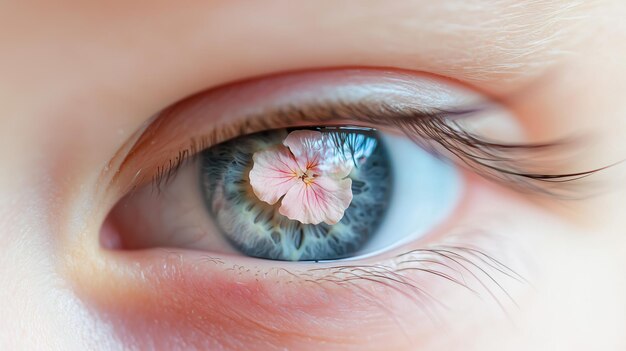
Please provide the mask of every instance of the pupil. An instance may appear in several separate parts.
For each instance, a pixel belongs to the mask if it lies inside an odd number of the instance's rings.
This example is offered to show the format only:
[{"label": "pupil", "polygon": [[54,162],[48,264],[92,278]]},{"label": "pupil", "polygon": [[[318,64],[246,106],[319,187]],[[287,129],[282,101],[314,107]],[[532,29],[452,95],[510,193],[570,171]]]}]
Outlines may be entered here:
[{"label": "pupil", "polygon": [[[282,129],[243,136],[214,146],[202,152],[200,157],[201,189],[209,213],[224,236],[233,246],[246,255],[267,259],[296,261],[307,260],[330,260],[344,258],[357,254],[374,235],[384,217],[392,190],[392,173],[386,147],[376,131],[342,129],[338,130],[320,129],[321,133],[328,133],[329,139],[335,142],[334,152],[355,163],[349,176],[352,180],[353,199],[339,223],[332,225],[322,223],[315,225],[292,220],[279,213],[280,201],[273,205],[260,201],[254,193],[249,180],[249,173],[253,166],[252,155],[258,151],[281,145],[289,131]],[[312,183],[316,175],[306,172],[299,177],[303,182]]]}]

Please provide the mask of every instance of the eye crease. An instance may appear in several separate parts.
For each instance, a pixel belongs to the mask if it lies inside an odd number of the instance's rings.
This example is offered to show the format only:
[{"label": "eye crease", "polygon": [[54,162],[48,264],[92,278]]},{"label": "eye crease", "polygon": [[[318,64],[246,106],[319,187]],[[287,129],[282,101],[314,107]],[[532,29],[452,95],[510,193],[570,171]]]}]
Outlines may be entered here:
[{"label": "eye crease", "polygon": [[[560,163],[579,150],[572,140],[557,140],[539,143],[525,141],[520,135],[516,119],[497,104],[464,89],[460,91],[443,89],[441,83],[427,79],[415,82],[405,74],[367,70],[344,70],[337,71],[294,74],[238,84],[194,96],[160,112],[123,161],[123,166],[143,151],[151,151],[144,162],[129,166],[135,171],[131,187],[152,180],[157,188],[171,176],[188,158],[211,146],[239,136],[277,128],[304,125],[357,125],[404,135],[422,147],[442,158],[456,161],[480,175],[521,191],[560,196],[562,190],[567,198],[573,191],[563,184],[580,180],[602,169],[563,171],[568,165],[556,169],[555,163]],[[264,89],[265,84],[272,86],[274,79],[281,82],[266,99],[258,101],[257,95],[263,96],[268,94]],[[254,100],[239,107],[233,96],[255,96]],[[161,140],[166,140],[172,145],[166,155],[161,155],[166,149]],[[475,126],[488,125],[488,132],[476,131]],[[318,83],[329,75],[331,82],[326,85]],[[170,131],[189,132],[185,135],[174,135]],[[315,81],[312,88],[306,85],[307,80]],[[336,75],[347,81],[336,83]],[[216,123],[204,123],[217,117]]]}]

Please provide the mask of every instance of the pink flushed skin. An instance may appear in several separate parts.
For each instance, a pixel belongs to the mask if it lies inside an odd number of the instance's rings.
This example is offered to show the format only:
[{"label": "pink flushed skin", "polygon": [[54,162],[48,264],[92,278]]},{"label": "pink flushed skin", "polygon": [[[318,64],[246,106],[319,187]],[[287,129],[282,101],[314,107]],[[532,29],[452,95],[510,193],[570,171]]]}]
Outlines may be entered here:
[{"label": "pink flushed skin", "polygon": [[[150,349],[163,350],[186,349],[219,350],[278,350],[286,349],[309,350],[329,349],[336,350],[378,350],[391,345],[395,349],[404,349],[410,341],[398,337],[398,323],[423,323],[426,331],[431,332],[426,316],[416,306],[394,289],[365,281],[346,285],[325,281],[322,274],[306,273],[306,269],[291,272],[261,264],[232,265],[218,257],[211,258],[204,253],[176,253],[158,249],[138,252],[111,252],[101,261],[87,265],[92,272],[98,272],[100,278],[90,284],[80,284],[81,279],[77,276],[76,292],[100,319],[112,327],[116,338],[128,349]],[[373,297],[379,293],[391,299],[382,304]],[[366,339],[360,335],[364,330],[375,339]],[[112,279],[121,283],[112,288],[107,285]],[[412,310],[410,317],[399,312]],[[415,338],[426,337],[420,333]],[[83,259],[81,270],[86,267]]]},{"label": "pink flushed skin", "polygon": [[251,184],[255,194],[259,199],[272,205],[283,198],[279,212],[290,219],[299,221],[306,224],[318,224],[324,222],[331,225],[339,222],[352,201],[351,179],[346,179],[352,169],[352,163],[342,157],[338,157],[336,147],[330,144],[323,134],[317,131],[299,130],[290,133],[282,144],[269,149],[256,152],[253,156],[254,165],[249,175]]}]

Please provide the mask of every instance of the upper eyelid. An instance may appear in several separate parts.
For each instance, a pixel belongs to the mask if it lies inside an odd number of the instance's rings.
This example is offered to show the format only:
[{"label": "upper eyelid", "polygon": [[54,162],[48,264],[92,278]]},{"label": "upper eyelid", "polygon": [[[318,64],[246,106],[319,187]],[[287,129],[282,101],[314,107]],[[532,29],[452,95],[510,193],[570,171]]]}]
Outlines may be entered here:
[{"label": "upper eyelid", "polygon": [[[240,118],[257,114],[265,115],[268,110],[276,110],[275,106],[286,106],[285,101],[304,100],[310,104],[321,105],[344,98],[354,101],[366,100],[380,101],[381,96],[387,99],[393,97],[396,104],[403,103],[425,110],[427,106],[434,108],[456,106],[470,100],[485,99],[479,94],[451,83],[444,85],[442,80],[420,74],[393,70],[364,69],[340,69],[321,71],[306,71],[279,75],[228,85],[197,94],[179,102],[165,109],[152,118],[152,122],[140,136],[134,136],[136,142],[126,156],[121,157],[110,163],[109,169],[122,168],[115,165],[124,165],[135,154],[140,154],[143,147],[149,147],[152,154],[161,153],[160,144],[174,144],[176,138],[182,139],[190,133],[206,126],[216,119]],[[224,105],[236,105],[238,111],[242,99],[248,100],[243,106],[265,106],[256,109],[255,113],[248,111],[239,111],[233,115],[232,111],[224,110]],[[306,91],[309,96],[303,100],[301,91]],[[268,106],[267,100],[276,100]],[[200,116],[203,121],[194,123]],[[182,130],[181,136],[175,134]],[[300,106],[303,102],[294,102]]]},{"label": "upper eyelid", "polygon": [[[214,127],[211,133],[195,137],[190,137],[185,147],[177,149],[177,154],[173,155],[164,163],[156,166],[156,172],[152,177],[157,188],[176,174],[176,170],[194,155],[206,148],[223,141],[239,136],[264,130],[308,124],[312,125],[343,121],[352,124],[365,123],[370,127],[388,126],[403,127],[407,130],[414,129],[413,138],[424,138],[417,143],[437,142],[444,143],[444,147],[450,151],[450,144],[455,149],[451,151],[465,162],[491,171],[497,177],[507,180],[517,177],[543,181],[560,179],[564,181],[586,176],[597,170],[572,174],[537,175],[513,168],[508,169],[475,161],[477,156],[468,154],[458,145],[469,142],[481,146],[482,155],[496,155],[485,150],[499,151],[498,161],[515,162],[501,155],[511,152],[542,150],[556,146],[559,143],[533,144],[498,144],[476,139],[470,134],[462,130],[443,129],[448,127],[444,121],[453,117],[466,116],[471,118],[471,114],[479,110],[478,106],[457,111],[422,111],[415,109],[399,110],[391,106],[380,104],[373,106],[340,102],[325,104],[315,104],[307,106],[292,106],[282,107],[258,116],[249,116],[224,129]],[[150,137],[140,138],[140,145],[150,145]],[[527,188],[541,192],[546,190],[533,185]],[[148,128],[148,134],[158,134],[158,132]],[[168,118],[168,110],[159,118]],[[162,127],[158,121],[152,128]],[[459,155],[459,150],[466,154]],[[466,136],[469,140],[462,140]],[[149,176],[149,172],[143,176]]]},{"label": "upper eyelid", "polygon": [[[166,174],[183,163],[191,156],[211,146],[238,136],[257,132],[267,129],[272,129],[329,123],[341,124],[341,122],[355,125],[378,122],[377,128],[383,127],[375,116],[381,117],[380,111],[376,113],[365,105],[359,106],[360,113],[355,114],[355,105],[339,102],[334,103],[312,104],[307,107],[285,106],[266,112],[248,116],[228,125],[214,125],[209,131],[192,136],[186,135],[184,140],[175,146],[169,146],[174,151],[168,152],[161,164],[153,165],[156,171]],[[166,109],[154,118],[154,122],[147,127],[137,138],[135,142],[118,166],[120,170],[147,154],[158,153],[168,142],[163,140],[176,140],[167,129],[173,126],[172,121],[182,117],[176,109]],[[425,111],[414,110],[414,117],[429,117],[447,115],[453,112],[431,111]],[[150,172],[141,171],[143,182]],[[389,114],[394,113],[391,109],[385,111]],[[112,182],[117,182],[118,178],[114,177]],[[164,138],[167,133],[171,135]],[[162,140],[154,142],[158,138]],[[368,127],[372,125],[363,125]]]},{"label": "upper eyelid", "polygon": [[[206,128],[207,122],[213,118],[210,113],[194,123],[189,121],[189,113],[197,115],[202,113],[204,93],[189,99],[192,103],[175,104],[155,116],[144,132],[135,138],[136,142],[120,163],[119,170],[130,168],[132,176],[136,182],[129,181],[126,175],[127,190],[151,177],[171,174],[172,170],[183,164],[189,157],[207,147],[240,135],[271,129],[330,123],[341,123],[355,125],[363,123],[368,127],[383,129],[390,127],[398,129],[413,129],[413,139],[422,146],[433,147],[425,141],[437,139],[445,148],[472,168],[483,168],[491,172],[490,176],[504,181],[513,178],[528,179],[532,182],[573,178],[590,174],[596,171],[542,174],[546,169],[524,169],[514,164],[515,160],[507,156],[522,151],[552,151],[563,143],[551,142],[540,145],[519,143],[515,144],[495,143],[478,138],[454,123],[454,117],[470,117],[474,113],[488,110],[495,105],[487,100],[476,99],[472,104],[451,106],[444,109],[436,104],[413,104],[402,101],[406,96],[400,96],[400,101],[386,103],[384,99],[362,99],[355,101],[344,101],[340,98],[312,99],[299,103],[285,103],[270,107],[242,116],[234,122],[218,122],[200,133],[197,128]],[[405,75],[398,75],[382,72],[380,77],[400,86],[401,95],[405,89],[416,89],[421,85],[411,86]],[[495,155],[505,155],[505,161],[511,163],[505,167],[483,164],[480,157],[495,157]],[[120,184],[120,180],[125,172],[117,171],[110,183]],[[143,158],[160,159],[159,164],[137,162]],[[353,70],[347,74],[377,75],[369,71]],[[250,85],[263,85],[262,79],[260,83],[244,84],[244,89]],[[431,123],[430,128],[424,129],[425,123]],[[434,84],[434,90],[438,90],[440,85]],[[226,89],[239,89],[235,86]]]}]

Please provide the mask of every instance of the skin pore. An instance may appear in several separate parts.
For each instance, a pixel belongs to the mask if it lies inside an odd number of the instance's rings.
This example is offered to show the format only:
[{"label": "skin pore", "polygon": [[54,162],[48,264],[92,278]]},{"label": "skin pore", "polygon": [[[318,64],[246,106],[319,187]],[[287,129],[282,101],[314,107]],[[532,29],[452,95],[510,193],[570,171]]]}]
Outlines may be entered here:
[{"label": "skin pore", "polygon": [[[477,239],[496,242],[489,251],[529,281],[521,285],[508,278],[501,282],[516,303],[505,303],[504,312],[486,295],[477,299],[468,292],[451,292],[450,285],[432,277],[415,277],[446,304],[440,324],[399,291],[365,284],[351,290],[320,282],[332,274],[307,264],[284,271],[276,262],[217,255],[208,263],[206,253],[187,250],[107,251],[99,247],[99,233],[109,211],[124,195],[122,187],[107,188],[101,181],[110,164],[157,112],[193,94],[243,80],[300,71],[351,68],[381,68],[432,77],[476,91],[503,105],[517,120],[530,144],[580,136],[580,143],[571,145],[563,172],[588,171],[625,159],[626,107],[623,96],[626,86],[626,29],[622,24],[626,11],[623,1],[404,0],[400,1],[279,1],[245,2],[227,1],[16,2],[0,5],[0,103],[0,160],[0,349],[231,349],[566,350],[618,350],[626,348],[623,332],[626,321],[626,218],[622,215],[626,189],[622,164],[592,178],[593,195],[574,201],[520,193],[466,171],[469,191],[455,221],[438,229],[434,237],[455,236],[455,244],[471,244]],[[484,238],[465,234],[461,228],[475,228],[495,233]],[[367,264],[395,264],[390,256],[368,258]],[[417,244],[394,253],[421,248]]]}]

